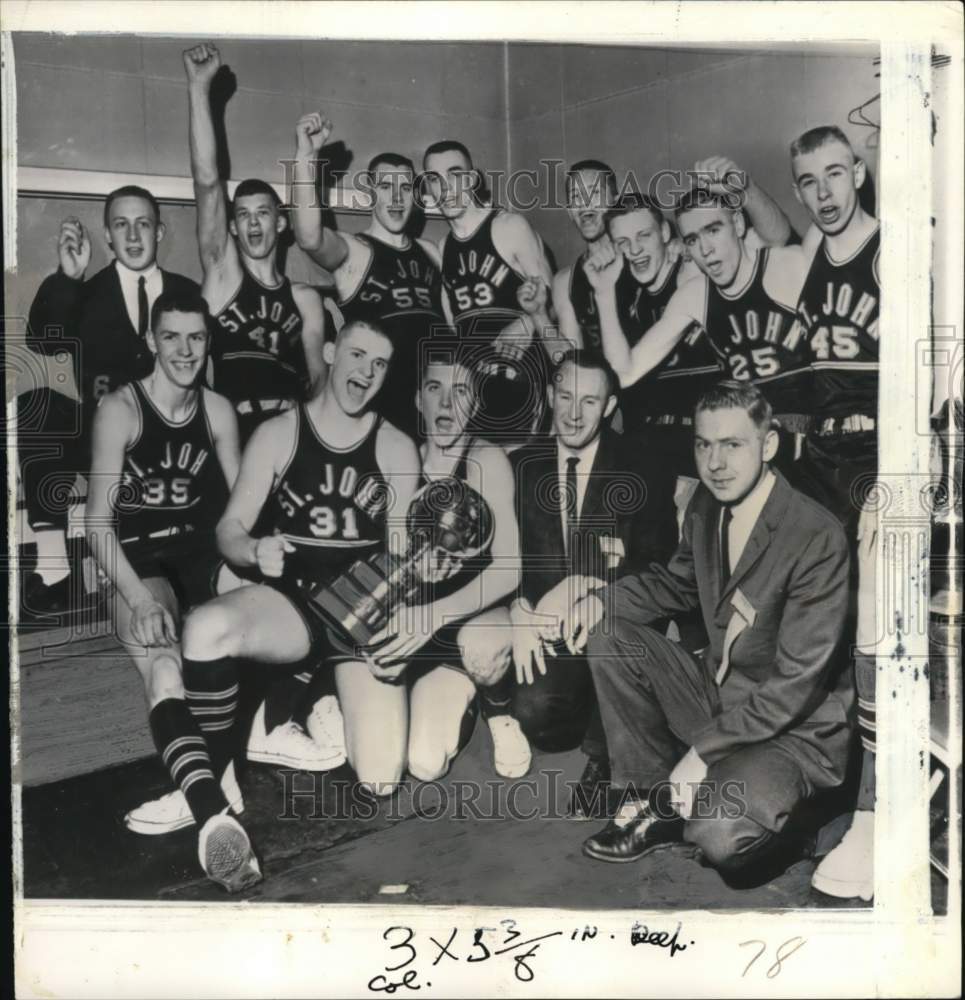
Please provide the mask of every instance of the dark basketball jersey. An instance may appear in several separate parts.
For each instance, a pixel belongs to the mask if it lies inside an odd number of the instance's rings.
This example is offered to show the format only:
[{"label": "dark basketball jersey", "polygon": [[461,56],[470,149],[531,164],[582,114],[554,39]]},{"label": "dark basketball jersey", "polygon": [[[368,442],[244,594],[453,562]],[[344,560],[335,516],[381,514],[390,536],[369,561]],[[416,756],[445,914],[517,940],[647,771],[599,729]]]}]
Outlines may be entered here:
[{"label": "dark basketball jersey", "polygon": [[275,287],[267,287],[245,270],[237,292],[214,318],[211,354],[214,368],[214,388],[233,403],[242,419],[253,412],[270,414],[282,407],[283,402],[303,399],[308,381],[307,367],[301,338],[302,318],[293,297],[291,283],[286,277]]},{"label": "dark basketball jersey", "polygon": [[809,370],[805,329],[793,310],[771,298],[764,289],[764,279],[770,251],[762,248],[755,256],[751,280],[742,292],[730,295],[705,278],[707,293],[704,327],[710,343],[722,360],[728,377],[737,381],[750,381],[757,385],[773,407],[775,414],[799,414],[812,412],[809,397]]},{"label": "dark basketball jersey", "polygon": [[825,238],[821,244],[812,263],[800,297],[797,312],[807,331],[809,356],[814,375],[812,412],[821,419],[854,415],[876,416],[877,405],[879,348],[878,340],[880,231],[878,227],[846,261],[834,262],[829,255]]},{"label": "dark basketball jersey", "polygon": [[138,381],[130,384],[139,415],[139,429],[136,439],[127,449],[122,470],[122,483],[117,495],[117,536],[123,544],[213,527],[224,510],[227,499],[227,485],[215,448],[202,389],[192,415],[180,423],[173,423],[161,414]]},{"label": "dark basketball jersey", "polygon": [[[645,420],[668,416],[692,418],[697,401],[704,391],[724,376],[723,369],[702,328],[696,323],[691,325],[674,351],[641,380],[623,391],[621,405],[624,411],[626,425],[633,431]],[[670,269],[661,283],[644,287],[633,281],[633,289],[618,289],[617,302],[618,314],[632,348],[661,317],[668,303],[677,289],[680,271],[684,263],[681,257]]]},{"label": "dark basketball jersey", "polygon": [[433,261],[418,242],[413,240],[400,250],[373,237],[360,234],[357,238],[371,248],[372,254],[365,274],[357,289],[339,304],[345,322],[362,319],[377,322],[393,342],[394,351],[385,382],[375,400],[376,409],[407,433],[416,434],[418,420],[414,401],[420,367],[419,345],[435,328],[446,325],[441,300],[441,277]]},{"label": "dark basketball jersey", "polygon": [[[571,271],[569,289],[569,298],[582,334],[584,348],[602,352],[602,337],[595,294],[584,269],[585,253],[575,261]],[[616,295],[618,303],[631,300],[637,285],[625,263],[616,283]],[[630,337],[630,332],[621,314],[625,333]]]},{"label": "dark basketball jersey", "polygon": [[490,340],[515,319],[524,314],[518,303],[517,293],[525,279],[500,255],[493,242],[492,225],[500,210],[492,210],[472,235],[462,239],[450,231],[446,239],[443,252],[442,278],[447,291],[454,322],[460,334],[479,336]]},{"label": "dark basketball jersey", "polygon": [[271,530],[284,536],[297,550],[285,558],[285,577],[294,581],[316,583],[327,581],[344,570],[357,559],[366,557],[384,546],[386,529],[385,524],[389,495],[387,482],[376,461],[375,440],[382,420],[376,419],[370,432],[353,448],[341,449],[325,443],[309,417],[305,405],[298,408],[295,439],[290,459],[279,477],[269,502],[272,511]]}]

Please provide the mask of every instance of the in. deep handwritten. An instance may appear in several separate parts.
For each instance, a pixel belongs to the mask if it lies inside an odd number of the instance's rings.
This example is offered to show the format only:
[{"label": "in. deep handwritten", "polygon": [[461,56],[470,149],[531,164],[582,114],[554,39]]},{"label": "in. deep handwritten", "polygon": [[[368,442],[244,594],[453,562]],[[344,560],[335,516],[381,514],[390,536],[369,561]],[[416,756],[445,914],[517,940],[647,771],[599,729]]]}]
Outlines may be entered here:
[{"label": "in. deep handwritten", "polygon": [[688,946],[694,945],[693,941],[686,943],[679,943],[679,937],[682,927],[679,922],[672,935],[667,931],[652,930],[646,925],[635,922],[631,930],[630,940],[632,946],[643,944],[670,949],[670,956],[674,957],[677,953],[686,950]]}]

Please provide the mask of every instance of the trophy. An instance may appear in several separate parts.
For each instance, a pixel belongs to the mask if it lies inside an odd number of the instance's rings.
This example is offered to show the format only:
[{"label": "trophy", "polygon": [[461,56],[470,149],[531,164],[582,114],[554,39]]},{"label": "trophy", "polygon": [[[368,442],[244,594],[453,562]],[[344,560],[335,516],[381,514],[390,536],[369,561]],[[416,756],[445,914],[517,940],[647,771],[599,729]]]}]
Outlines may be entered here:
[{"label": "trophy", "polygon": [[355,562],[336,579],[314,590],[310,595],[328,626],[345,642],[355,648],[368,646],[399,605],[419,603],[418,597],[435,583],[433,568],[445,563],[457,567],[483,553],[490,544],[494,528],[493,516],[488,504],[478,492],[458,478],[446,478],[428,483],[414,497],[407,512],[406,523],[408,541],[404,557],[396,556],[386,551]]}]

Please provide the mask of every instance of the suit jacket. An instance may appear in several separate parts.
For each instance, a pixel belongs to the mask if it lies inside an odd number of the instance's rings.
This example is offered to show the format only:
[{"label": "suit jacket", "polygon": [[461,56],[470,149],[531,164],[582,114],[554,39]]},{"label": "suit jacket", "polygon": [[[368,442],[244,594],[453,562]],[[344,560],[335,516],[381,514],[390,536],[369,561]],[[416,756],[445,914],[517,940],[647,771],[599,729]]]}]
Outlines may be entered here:
[{"label": "suit jacket", "polygon": [[[49,354],[65,350],[72,354],[76,384],[83,401],[93,402],[126,382],[146,376],[153,369],[153,359],[143,339],[139,337],[125,306],[117,265],[113,262],[86,281],[70,279],[59,270],[45,279],[35,297],[29,314],[28,341],[32,348],[40,353]],[[196,282],[182,275],[162,270],[163,292],[199,293],[200,289]]]},{"label": "suit jacket", "polygon": [[[613,613],[643,623],[696,607],[700,608],[710,642],[704,653],[708,669],[717,675],[727,646],[729,663],[720,691],[722,710],[695,738],[693,746],[708,766],[742,747],[778,738],[794,755],[816,788],[832,786],[843,780],[851,737],[854,689],[846,651],[839,656],[848,602],[849,549],[841,524],[824,507],[792,488],[780,472],[733,574],[720,593],[718,531],[721,505],[700,485],[687,510],[681,542],[667,566],[652,566],[643,573],[623,578],[611,591]],[[735,639],[732,618],[742,627]]]},{"label": "suit jacket", "polygon": [[675,547],[678,534],[673,496],[675,484],[663,465],[651,457],[645,436],[619,435],[607,429],[603,432],[586,488],[578,522],[573,534],[569,559],[565,549],[558,491],[557,445],[555,437],[545,437],[511,454],[516,480],[516,496],[522,558],[521,594],[535,606],[542,596],[569,574],[591,575],[609,581],[639,570],[653,560],[667,560]]}]

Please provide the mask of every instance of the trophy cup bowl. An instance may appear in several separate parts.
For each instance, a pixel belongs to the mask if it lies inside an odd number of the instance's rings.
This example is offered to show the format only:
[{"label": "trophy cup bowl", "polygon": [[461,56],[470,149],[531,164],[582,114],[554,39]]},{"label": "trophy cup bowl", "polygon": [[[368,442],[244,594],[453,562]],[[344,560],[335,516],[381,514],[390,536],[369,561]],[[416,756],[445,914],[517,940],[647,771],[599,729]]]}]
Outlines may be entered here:
[{"label": "trophy cup bowl", "polygon": [[446,557],[457,566],[480,555],[490,545],[494,529],[494,519],[489,505],[477,491],[461,480],[451,477],[429,482],[413,497],[406,515],[407,543],[405,554],[400,557],[384,551],[357,561],[331,582],[309,590],[310,596],[329,628],[345,643],[356,649],[371,647],[372,637],[380,631],[398,606],[421,603],[418,598],[427,594],[435,580],[429,571]]}]

